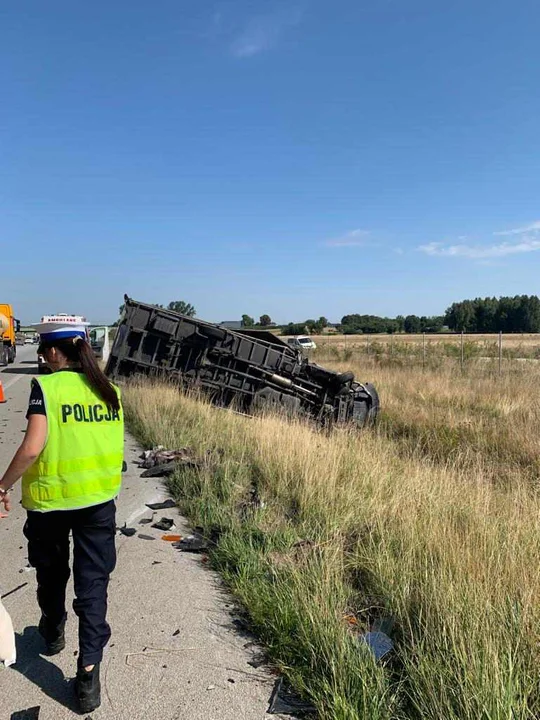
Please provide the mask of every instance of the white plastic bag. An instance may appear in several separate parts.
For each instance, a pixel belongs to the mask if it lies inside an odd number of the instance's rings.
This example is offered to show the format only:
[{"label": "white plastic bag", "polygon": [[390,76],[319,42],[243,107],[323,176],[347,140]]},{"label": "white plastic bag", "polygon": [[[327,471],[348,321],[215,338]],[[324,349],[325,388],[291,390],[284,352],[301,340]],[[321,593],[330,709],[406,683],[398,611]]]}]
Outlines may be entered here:
[{"label": "white plastic bag", "polygon": [[8,667],[16,662],[16,655],[15,636],[12,622],[10,616],[0,600],[0,661],[3,661],[5,666]]}]

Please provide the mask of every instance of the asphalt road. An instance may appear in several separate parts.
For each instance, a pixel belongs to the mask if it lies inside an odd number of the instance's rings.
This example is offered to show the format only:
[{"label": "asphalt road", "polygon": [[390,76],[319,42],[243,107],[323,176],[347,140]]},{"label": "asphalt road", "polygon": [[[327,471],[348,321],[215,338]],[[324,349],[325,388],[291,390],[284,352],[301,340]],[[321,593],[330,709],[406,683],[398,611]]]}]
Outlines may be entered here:
[{"label": "asphalt road", "polygon": [[[118,561],[109,590],[109,621],[114,632],[102,664],[102,707],[91,715],[96,720],[257,720],[264,718],[275,678],[263,667],[255,669],[248,664],[260,652],[249,637],[239,634],[234,623],[233,600],[221,589],[219,578],[205,567],[200,556],[182,553],[160,538],[164,533],[138,521],[153,516],[144,503],[162,500],[167,496],[158,480],[142,480],[135,462],[140,451],[133,439],[126,436],[126,459],[128,466],[118,504],[118,527],[125,523],[138,529],[134,537],[117,536]],[[19,483],[10,515],[0,520],[0,592],[4,594],[25,584],[2,601],[12,618],[17,638],[18,662],[10,668],[0,667],[0,719],[21,717],[15,713],[40,705],[39,720],[61,720],[78,717],[73,701],[71,680],[76,670],[77,632],[76,619],[70,607],[73,596],[71,580],[68,590],[67,648],[53,659],[42,655],[43,645],[37,630],[39,611],[35,597],[35,571],[27,567],[26,545],[22,532],[25,514],[20,504]],[[0,376],[8,402],[0,405],[0,474],[6,468],[22,437],[31,377],[36,373],[36,346],[20,346],[16,364],[0,370]],[[181,534],[188,534],[188,527],[175,510],[156,511],[155,521],[163,516],[174,517]]]}]

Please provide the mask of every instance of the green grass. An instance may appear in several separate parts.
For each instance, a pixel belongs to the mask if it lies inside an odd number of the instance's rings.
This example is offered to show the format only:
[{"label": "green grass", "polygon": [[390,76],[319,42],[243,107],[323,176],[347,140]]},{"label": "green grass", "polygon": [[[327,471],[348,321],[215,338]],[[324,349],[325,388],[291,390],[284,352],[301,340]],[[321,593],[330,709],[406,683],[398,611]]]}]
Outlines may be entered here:
[{"label": "green grass", "polygon": [[[494,432],[455,430],[455,418],[470,414],[467,401],[454,409],[455,381],[430,377],[416,393],[412,388],[419,378],[386,372],[383,388],[395,392],[379,432],[322,434],[300,424],[270,417],[248,419],[184,396],[169,386],[130,386],[125,391],[126,412],[131,429],[145,445],[188,446],[201,455],[210,452],[204,469],[175,475],[169,485],[183,512],[217,542],[210,558],[244,608],[251,626],[264,643],[269,658],[316,707],[320,717],[327,720],[380,719],[532,720],[540,715],[537,685],[540,570],[539,502],[528,463],[512,456],[512,419],[531,420],[523,403],[531,398],[528,384],[519,402],[491,394],[491,385],[476,388]],[[375,618],[394,616],[396,651],[386,664],[377,664],[358,638]],[[513,484],[492,482],[494,462],[513,469]],[[534,436],[532,430],[517,450],[533,452]],[[407,407],[400,404],[400,395],[410,398]],[[495,462],[492,456],[495,447],[501,448]],[[251,502],[254,493],[265,505]]]}]

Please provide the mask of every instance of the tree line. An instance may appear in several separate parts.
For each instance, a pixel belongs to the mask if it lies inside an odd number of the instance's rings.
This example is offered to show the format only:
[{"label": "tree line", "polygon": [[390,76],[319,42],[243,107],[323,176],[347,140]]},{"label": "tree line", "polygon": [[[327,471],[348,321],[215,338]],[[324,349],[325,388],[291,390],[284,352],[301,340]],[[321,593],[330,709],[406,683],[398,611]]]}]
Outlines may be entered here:
[{"label": "tree line", "polygon": [[[540,332],[540,300],[538,296],[519,295],[512,297],[489,297],[455,302],[440,316],[399,315],[394,318],[363,314],[350,314],[343,316],[336,330],[344,334],[419,333],[435,333],[443,331],[494,333],[498,332],[511,333],[523,332],[530,333]],[[299,323],[289,323],[281,327],[285,335],[321,334],[330,322],[322,315],[318,320],[308,319]],[[251,316],[244,314],[241,321],[242,326],[246,328],[255,328],[276,327],[268,314],[261,315],[258,322]],[[195,307],[190,303],[180,300],[170,302],[165,308],[193,318],[196,313]],[[124,309],[123,304],[119,309],[121,316]],[[163,304],[155,307],[164,308]]]},{"label": "tree line", "polygon": [[[167,306],[160,304],[153,304],[154,307],[168,310],[180,313],[188,317],[195,317],[196,313],[195,307],[190,303],[180,300],[169,302]],[[118,326],[125,308],[125,304],[119,305],[119,319],[113,323],[113,327]]]},{"label": "tree line", "polygon": [[540,332],[540,299],[536,296],[518,295],[520,296],[497,298],[493,297],[479,298],[453,303],[446,312],[445,319],[446,323],[451,330],[460,331],[490,333],[498,332],[511,333],[520,332],[533,333]]}]

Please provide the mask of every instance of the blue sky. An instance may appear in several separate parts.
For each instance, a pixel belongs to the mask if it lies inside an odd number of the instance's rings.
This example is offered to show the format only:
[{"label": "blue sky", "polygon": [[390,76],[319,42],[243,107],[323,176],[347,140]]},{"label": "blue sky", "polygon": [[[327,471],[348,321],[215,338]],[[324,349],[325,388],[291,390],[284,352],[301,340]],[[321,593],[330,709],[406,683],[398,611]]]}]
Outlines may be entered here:
[{"label": "blue sky", "polygon": [[537,294],[540,243],[539,48],[540,5],[534,0],[453,0],[376,0],[198,1],[140,0],[84,3],[79,0],[27,0],[23,3],[3,3],[0,12],[0,239],[2,263],[1,300],[12,301],[21,320],[31,323],[47,312],[82,312],[95,322],[113,321],[124,292],[145,302],[191,301],[202,318],[217,321],[267,313],[278,322],[325,315],[334,321],[349,313],[439,314],[454,300],[481,295]]}]

